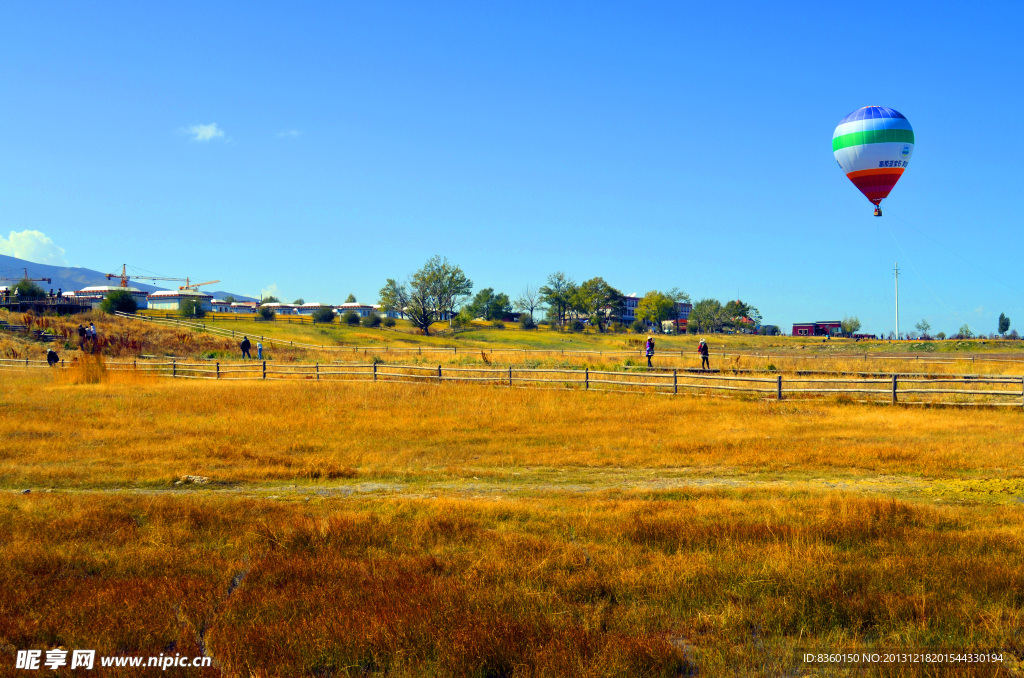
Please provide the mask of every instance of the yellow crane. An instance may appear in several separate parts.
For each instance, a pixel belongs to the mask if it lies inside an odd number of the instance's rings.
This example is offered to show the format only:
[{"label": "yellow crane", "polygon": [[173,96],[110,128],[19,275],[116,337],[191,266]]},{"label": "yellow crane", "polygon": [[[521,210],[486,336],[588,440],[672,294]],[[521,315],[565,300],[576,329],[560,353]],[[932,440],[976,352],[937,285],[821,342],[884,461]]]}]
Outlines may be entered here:
[{"label": "yellow crane", "polygon": [[207,285],[222,282],[219,280],[215,280],[199,283],[189,283],[189,279],[187,276],[185,280],[186,284],[179,287],[179,290],[189,290],[196,291],[199,286]]},{"label": "yellow crane", "polygon": [[0,277],[0,280],[5,281],[20,281],[24,280],[36,282],[45,282],[49,284],[52,282],[52,278],[30,278],[27,269],[23,269],[24,273],[23,277],[14,278],[8,277]]},{"label": "yellow crane", "polygon": [[166,281],[187,281],[187,278],[185,279],[169,277],[163,277],[140,275],[134,275],[129,276],[126,272],[126,265],[123,264],[121,274],[109,273],[105,274],[106,278],[109,280],[114,277],[120,277],[120,286],[124,288],[128,287],[128,281],[133,278],[136,279],[161,280]]}]

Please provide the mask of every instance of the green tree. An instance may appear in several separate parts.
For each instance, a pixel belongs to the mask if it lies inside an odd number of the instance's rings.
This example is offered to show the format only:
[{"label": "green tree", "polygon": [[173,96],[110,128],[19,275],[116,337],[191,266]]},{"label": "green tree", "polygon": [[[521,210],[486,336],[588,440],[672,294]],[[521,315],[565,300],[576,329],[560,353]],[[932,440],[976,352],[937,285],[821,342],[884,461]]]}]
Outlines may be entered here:
[{"label": "green tree", "polygon": [[381,316],[375,311],[371,310],[368,315],[362,318],[361,322],[364,327],[371,328],[379,327],[382,321]]},{"label": "green tree", "polygon": [[573,294],[571,302],[573,307],[580,315],[588,317],[593,325],[603,332],[613,318],[621,318],[624,312],[624,296],[620,291],[610,285],[602,277],[595,277],[577,286]]},{"label": "green tree", "polygon": [[922,336],[922,337],[928,338],[928,333],[931,327],[929,322],[926,319],[922,319],[921,321],[915,324],[915,327]]},{"label": "green tree", "polygon": [[125,289],[117,289],[107,294],[100,305],[100,310],[108,314],[121,313],[135,313],[138,308],[138,304],[130,292]]},{"label": "green tree", "polygon": [[20,298],[37,298],[46,296],[47,292],[33,281],[24,278],[13,286],[10,290],[11,295],[17,294]]},{"label": "green tree", "polygon": [[844,317],[841,323],[841,329],[844,335],[850,336],[861,329],[861,322],[857,316],[851,317]]},{"label": "green tree", "polygon": [[425,334],[429,334],[429,327],[437,318],[454,316],[454,308],[463,302],[471,292],[473,284],[459,267],[451,264],[445,259],[437,255],[427,261],[423,267],[412,275],[408,283],[398,283],[390,278],[380,293],[382,307],[390,309],[399,304],[403,305],[406,314],[414,326],[423,330]]},{"label": "green tree", "polygon": [[231,295],[226,295],[223,300],[227,303],[232,303],[236,302],[236,299]]},{"label": "green tree", "polygon": [[262,298],[260,302],[264,304],[269,303],[280,303],[280,299],[273,295],[269,295]]},{"label": "green tree", "polygon": [[193,318],[205,318],[206,312],[202,305],[202,301],[197,299],[183,299],[179,304],[178,312],[182,317]]},{"label": "green tree", "polygon": [[261,305],[257,310],[257,314],[259,318],[266,321],[271,321],[276,319],[276,315],[273,308],[265,305]]},{"label": "green tree", "polygon": [[488,321],[502,318],[511,312],[511,305],[508,295],[501,293],[495,293],[493,288],[486,288],[479,291],[467,307],[473,317],[481,317]]},{"label": "green tree", "polygon": [[973,331],[970,329],[969,325],[965,323],[959,329],[958,334],[958,338],[965,339],[970,339],[974,337]]},{"label": "green tree", "polygon": [[724,324],[739,329],[752,329],[760,325],[761,321],[761,315],[757,308],[741,300],[734,300],[727,303],[723,310]]},{"label": "green tree", "polygon": [[538,290],[542,302],[548,307],[550,317],[560,325],[564,325],[571,308],[571,301],[575,291],[576,285],[572,279],[559,271],[548,276],[547,283]]},{"label": "green tree", "polygon": [[357,299],[356,299],[355,295],[350,293],[346,298],[344,303],[357,303]]},{"label": "green tree", "polygon": [[305,303],[304,299],[300,297],[292,302],[295,305],[301,306],[301,305],[305,304]]},{"label": "green tree", "polygon": [[707,333],[713,333],[719,331],[723,325],[725,317],[724,308],[718,300],[711,298],[706,298],[695,303],[688,319],[688,326],[692,332]]},{"label": "green tree", "polygon": [[999,317],[998,324],[998,332],[1005,337],[1006,332],[1009,331],[1011,322],[1009,318],[1005,314],[1001,313]]},{"label": "green tree", "polygon": [[[409,302],[408,295],[408,286],[404,283],[398,283],[396,280],[388,278],[385,285],[379,292],[379,303],[382,310],[396,312],[404,315]],[[348,297],[354,299],[353,294]]]},{"label": "green tree", "polygon": [[360,314],[353,310],[347,310],[342,316],[342,322],[351,326],[359,325],[361,318]]},{"label": "green tree", "polygon": [[665,293],[654,290],[647,293],[638,303],[636,314],[638,319],[654,325],[657,332],[662,332],[662,321],[675,319],[677,314],[674,300]]},{"label": "green tree", "polygon": [[312,316],[313,322],[326,324],[333,323],[336,314],[332,308],[327,306],[321,306],[312,312]]}]

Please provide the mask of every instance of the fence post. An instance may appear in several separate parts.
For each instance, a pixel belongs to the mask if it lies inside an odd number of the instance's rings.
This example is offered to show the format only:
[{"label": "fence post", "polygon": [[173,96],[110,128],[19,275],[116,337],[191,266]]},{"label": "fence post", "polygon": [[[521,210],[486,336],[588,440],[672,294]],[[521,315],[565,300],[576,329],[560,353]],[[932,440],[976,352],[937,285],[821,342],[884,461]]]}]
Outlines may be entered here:
[{"label": "fence post", "polygon": [[172,359],[172,377],[176,377],[176,360]]},{"label": "fence post", "polygon": [[673,394],[676,395],[678,394],[678,370],[674,368],[673,371]]},{"label": "fence post", "polygon": [[439,383],[441,382],[442,378],[442,367],[439,363],[438,368],[438,377]]},{"label": "fence post", "polygon": [[782,392],[782,376],[778,374],[777,379],[777,400],[781,401],[783,397]]},{"label": "fence post", "polygon": [[589,367],[588,367],[586,368],[585,369],[585,390],[589,390]]},{"label": "fence post", "polygon": [[375,361],[373,364],[373,380],[376,381],[377,379],[377,364]]},{"label": "fence post", "polygon": [[[137,372],[137,360],[133,360],[133,370],[136,370]],[[63,366],[63,362],[62,360],[62,364]]]},{"label": "fence post", "polygon": [[513,382],[512,368],[510,365],[509,370],[509,386],[511,387],[513,384]]},{"label": "fence post", "polygon": [[897,404],[897,375],[894,374],[892,378],[892,404]]},{"label": "fence post", "polygon": [[316,363],[316,379],[319,380],[320,378],[319,367],[319,363]]},{"label": "fence post", "polygon": [[216,365],[216,374],[215,379],[219,379],[220,372],[219,363],[218,361],[215,365]]},{"label": "fence post", "polygon": [[267,372],[266,367],[266,361],[262,361],[262,377],[265,381]]}]

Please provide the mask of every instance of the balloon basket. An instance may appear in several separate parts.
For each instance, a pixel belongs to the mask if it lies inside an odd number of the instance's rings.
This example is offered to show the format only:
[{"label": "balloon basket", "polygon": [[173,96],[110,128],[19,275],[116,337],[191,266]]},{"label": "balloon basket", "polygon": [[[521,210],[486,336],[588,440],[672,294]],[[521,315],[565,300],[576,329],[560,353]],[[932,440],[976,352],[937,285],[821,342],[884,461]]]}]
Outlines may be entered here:
[{"label": "balloon basket", "polygon": [[874,216],[876,217],[880,217],[882,216],[882,212],[879,206],[874,209]]}]

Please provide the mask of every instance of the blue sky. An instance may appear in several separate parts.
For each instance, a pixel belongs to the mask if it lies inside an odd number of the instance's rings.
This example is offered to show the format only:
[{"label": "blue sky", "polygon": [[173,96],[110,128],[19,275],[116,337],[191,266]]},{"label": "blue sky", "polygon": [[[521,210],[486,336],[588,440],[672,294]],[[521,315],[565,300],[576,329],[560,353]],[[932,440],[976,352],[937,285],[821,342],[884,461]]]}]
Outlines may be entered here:
[{"label": "blue sky", "polygon": [[[6,4],[0,47],[0,252],[112,271],[122,263],[162,275],[221,280],[220,289],[338,303],[349,293],[372,302],[387,277],[404,278],[435,253],[461,265],[475,284],[515,295],[560,269],[579,281],[599,275],[626,293],[680,287],[694,297],[741,298],[759,307],[766,321],[782,325],[857,315],[870,333],[893,330],[893,263],[899,260],[901,330],[925,317],[936,330],[994,331],[1000,311],[1024,330],[1024,284],[1021,280],[1021,170],[1008,145],[1022,108],[1021,5],[997,2],[979,6],[902,3],[857,8],[837,3],[187,3],[17,3]],[[911,164],[876,219],[867,200],[844,177],[831,155],[831,133],[843,115],[875,103],[900,110],[915,127],[916,144]]]}]

